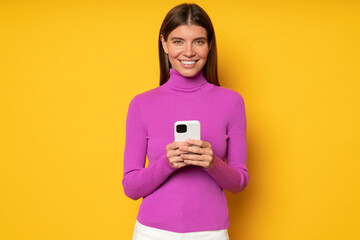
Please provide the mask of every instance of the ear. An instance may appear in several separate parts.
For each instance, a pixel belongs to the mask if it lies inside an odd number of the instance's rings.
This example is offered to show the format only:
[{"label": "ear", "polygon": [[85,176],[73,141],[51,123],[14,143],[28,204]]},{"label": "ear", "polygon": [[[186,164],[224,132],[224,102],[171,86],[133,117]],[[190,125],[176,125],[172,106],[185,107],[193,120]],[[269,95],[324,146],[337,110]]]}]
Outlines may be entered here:
[{"label": "ear", "polygon": [[160,35],[160,39],[162,43],[163,48],[166,54],[168,54],[168,51],[167,44],[163,36],[164,35]]}]

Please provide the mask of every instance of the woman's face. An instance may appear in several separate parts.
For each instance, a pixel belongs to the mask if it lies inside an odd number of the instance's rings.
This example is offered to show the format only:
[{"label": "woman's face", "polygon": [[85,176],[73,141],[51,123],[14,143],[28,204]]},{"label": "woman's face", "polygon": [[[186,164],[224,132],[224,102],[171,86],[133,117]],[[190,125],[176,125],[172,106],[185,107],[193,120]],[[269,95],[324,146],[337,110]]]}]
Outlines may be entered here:
[{"label": "woman's face", "polygon": [[167,41],[165,41],[163,35],[160,36],[162,43],[163,49],[168,55],[172,68],[179,72],[182,76],[189,77],[193,76],[197,73],[202,69],[206,62],[209,50],[208,42],[207,37],[207,33],[206,29],[200,26],[191,24],[192,25],[181,25],[174,29],[168,36]]}]

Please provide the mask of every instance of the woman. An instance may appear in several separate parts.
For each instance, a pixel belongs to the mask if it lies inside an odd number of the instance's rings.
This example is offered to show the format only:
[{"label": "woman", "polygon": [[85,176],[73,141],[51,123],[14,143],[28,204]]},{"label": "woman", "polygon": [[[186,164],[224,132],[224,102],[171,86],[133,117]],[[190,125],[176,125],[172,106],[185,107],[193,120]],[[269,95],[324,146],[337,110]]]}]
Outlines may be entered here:
[{"label": "woman", "polygon": [[[220,86],[218,81],[216,44],[213,26],[206,12],[196,4],[181,4],[170,10],[162,24],[159,36],[160,86],[135,96],[130,102],[126,123],[126,138],[124,156],[124,168],[123,185],[125,194],[135,200],[143,197],[135,225],[133,240],[167,239],[211,239],[222,240],[229,239],[227,230],[229,226],[228,210],[224,190],[236,193],[243,191],[248,183],[246,136],[246,121],[243,97],[235,91]],[[198,120],[201,124],[201,140],[190,139],[184,142],[174,142],[174,123],[181,120]],[[145,169],[146,154],[150,163]],[[227,157],[227,163],[223,160]]]}]

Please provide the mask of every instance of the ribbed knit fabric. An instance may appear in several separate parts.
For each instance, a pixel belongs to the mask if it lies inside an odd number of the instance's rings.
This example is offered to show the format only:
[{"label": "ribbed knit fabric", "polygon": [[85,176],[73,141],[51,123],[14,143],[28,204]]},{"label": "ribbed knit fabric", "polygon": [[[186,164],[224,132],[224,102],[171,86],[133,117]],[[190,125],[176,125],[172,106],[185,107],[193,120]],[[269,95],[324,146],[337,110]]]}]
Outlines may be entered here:
[{"label": "ribbed knit fabric", "polygon": [[[216,86],[206,81],[201,71],[193,77],[184,77],[174,69],[170,69],[170,78],[165,84],[137,95],[130,101],[126,122],[126,138],[124,156],[124,171],[122,184],[126,195],[135,200],[143,197],[137,218],[140,223],[147,226],[181,233],[225,229],[229,227],[228,209],[224,190],[236,193],[243,191],[248,183],[246,133],[246,122],[244,102],[240,94],[228,88]],[[201,125],[201,139],[210,143],[214,153],[214,164],[208,169],[197,166],[188,166],[178,169],[172,167],[166,156],[166,145],[174,141],[174,122],[185,120],[199,120]],[[149,162],[145,168],[146,154]]]}]

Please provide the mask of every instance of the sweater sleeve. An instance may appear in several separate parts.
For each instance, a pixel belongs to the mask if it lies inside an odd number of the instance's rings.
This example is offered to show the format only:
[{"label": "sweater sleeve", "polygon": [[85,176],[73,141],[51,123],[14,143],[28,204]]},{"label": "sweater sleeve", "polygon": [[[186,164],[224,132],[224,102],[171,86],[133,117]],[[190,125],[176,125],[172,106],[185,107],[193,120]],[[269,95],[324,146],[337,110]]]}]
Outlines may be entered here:
[{"label": "sweater sleeve", "polygon": [[204,169],[208,174],[212,176],[219,185],[224,189],[233,193],[237,193],[243,191],[248,184],[249,178],[247,167],[247,155],[246,132],[246,119],[244,101],[240,94],[238,100],[236,104],[236,109],[229,123],[228,128],[227,163],[214,154],[214,161],[211,167],[207,169]]},{"label": "sweater sleeve", "polygon": [[153,192],[162,182],[166,180],[169,175],[177,169],[172,167],[167,158],[165,146],[164,149],[164,154],[159,157],[159,158],[146,168],[145,168],[147,149],[147,129],[142,120],[137,98],[135,96],[130,103],[126,120],[126,134],[124,156],[124,165],[122,185],[123,185],[125,195],[132,199],[136,200],[146,196]]}]

